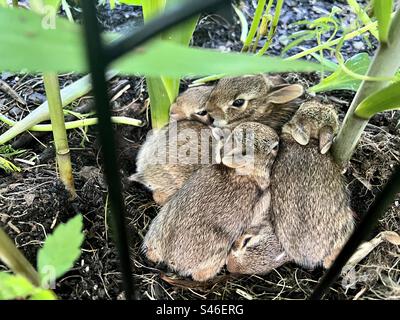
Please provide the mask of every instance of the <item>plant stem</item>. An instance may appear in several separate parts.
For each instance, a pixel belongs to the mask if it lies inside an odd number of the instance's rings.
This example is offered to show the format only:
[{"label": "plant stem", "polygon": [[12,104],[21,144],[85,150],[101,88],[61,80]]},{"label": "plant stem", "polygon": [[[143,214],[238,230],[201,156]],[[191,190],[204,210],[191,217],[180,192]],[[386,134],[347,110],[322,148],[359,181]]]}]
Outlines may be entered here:
[{"label": "plant stem", "polygon": [[43,73],[43,79],[49,106],[50,118],[53,128],[53,133],[57,163],[59,167],[60,178],[73,198],[76,196],[72,172],[72,167],[70,153],[64,119],[64,115],[62,105],[60,92],[58,78],[57,74],[52,72]]},{"label": "plant stem", "polygon": [[201,78],[194,81],[193,80],[192,84],[188,86],[196,86],[205,84],[205,83],[218,80],[226,76],[226,74],[214,74],[216,75],[212,75]]},{"label": "plant stem", "polygon": [[[353,11],[364,24],[365,25],[369,24],[372,22],[370,18],[366,12],[361,8],[357,1],[358,0],[347,0],[348,5],[351,7]],[[370,32],[378,41],[379,39],[379,35],[377,30],[375,29],[371,29]]]},{"label": "plant stem", "polygon": [[[87,118],[85,119],[77,120],[64,123],[67,130],[79,128],[89,126],[95,125],[99,122],[97,118]],[[136,119],[125,117],[120,117],[111,117],[111,121],[116,124],[119,124],[135,126],[142,126],[142,121]],[[29,131],[44,132],[49,132],[54,130],[52,124],[44,124],[42,125],[36,125],[30,128],[29,127]],[[16,125],[16,122],[8,118],[1,114],[0,115],[0,120],[10,126]]]},{"label": "plant stem", "polygon": [[[0,136],[0,145],[7,143],[10,140],[37,124],[44,121],[49,120],[49,111],[48,102],[46,101],[31,112],[23,119],[19,121],[11,128],[5,132]],[[61,94],[63,108],[68,105],[80,97],[86,94],[91,90],[92,86],[90,79],[90,75],[87,75],[62,89]],[[106,75],[107,81],[117,75],[117,71],[109,71]]]},{"label": "plant stem", "polygon": [[[328,41],[322,44],[299,53],[289,57],[285,60],[295,60],[305,56],[312,53],[325,49],[329,48],[340,43],[343,40],[340,38],[334,40]],[[344,40],[349,40],[366,32],[369,31],[377,26],[377,22],[375,21],[361,28],[347,34],[344,38]]]},{"label": "plant stem", "polygon": [[260,22],[264,9],[266,1],[267,0],[258,0],[257,6],[254,15],[253,20],[251,24],[250,29],[242,48],[241,52],[247,52],[249,49],[255,35],[257,31],[258,25],[259,27]]},{"label": "plant stem", "polygon": [[270,24],[270,27],[267,39],[265,43],[261,49],[257,53],[258,56],[262,56],[268,49],[272,41],[272,39],[276,31],[277,26],[279,21],[280,15],[284,0],[277,0],[275,11],[272,21]]},{"label": "plant stem", "polygon": [[14,8],[18,8],[19,7],[18,0],[12,0],[12,5]]},{"label": "plant stem", "polygon": [[21,275],[25,277],[35,286],[40,286],[40,279],[38,274],[31,264],[15,246],[13,242],[4,231],[0,227],[0,259],[16,274]]},{"label": "plant stem", "polygon": [[[336,162],[342,165],[346,165],[350,159],[361,136],[368,122],[369,121],[355,116],[355,111],[361,101],[373,93],[387,86],[389,81],[368,81],[364,80],[359,88],[345,117],[343,124],[335,141],[332,147],[332,152]],[[390,30],[388,44],[381,44],[371,62],[367,75],[371,77],[390,77],[394,76],[400,66],[400,35],[400,10],[398,10],[394,16]]]}]

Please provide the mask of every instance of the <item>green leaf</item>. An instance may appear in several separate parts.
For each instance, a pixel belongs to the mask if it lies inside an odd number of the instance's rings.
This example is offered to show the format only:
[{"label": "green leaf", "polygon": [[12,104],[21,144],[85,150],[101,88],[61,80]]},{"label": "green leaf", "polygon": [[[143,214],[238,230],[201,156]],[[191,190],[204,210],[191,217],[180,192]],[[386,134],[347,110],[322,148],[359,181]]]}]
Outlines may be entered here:
[{"label": "green leaf", "polygon": [[21,170],[20,168],[8,160],[0,156],[0,169],[4,170],[7,173],[16,172],[20,172]]},{"label": "green leaf", "polygon": [[[0,70],[7,70],[20,71],[23,69],[30,71],[60,71],[69,69],[71,71],[82,71],[86,69],[85,53],[81,31],[77,25],[71,23],[64,19],[56,18],[56,29],[46,29],[42,27],[42,16],[36,13],[24,10],[15,10],[4,8],[0,8],[0,28],[6,28],[7,32],[0,33]],[[26,52],[26,48],[29,48],[29,56]],[[49,63],[48,67],[45,66],[46,62]],[[65,62],[65,68],[61,66]],[[26,45],[24,49],[24,42]]]},{"label": "green leaf", "polygon": [[381,43],[387,43],[388,41],[389,29],[390,31],[391,16],[393,5],[393,0],[374,0],[373,5],[374,13],[377,19],[378,23],[378,25],[379,39]]},{"label": "green leaf", "polygon": [[[119,3],[124,4],[137,6],[141,6],[143,1],[143,0],[122,0],[118,0]],[[146,0],[144,0],[144,1],[148,1]]]},{"label": "green leaf", "polygon": [[64,224],[60,224],[54,231],[53,234],[48,236],[44,244],[43,248],[40,249],[38,253],[38,271],[40,275],[42,283],[47,283],[51,280],[52,281],[66,273],[73,265],[76,259],[79,257],[81,252],[80,248],[84,238],[82,231],[83,226],[82,215],[79,214]]},{"label": "green leaf", "polygon": [[359,117],[364,119],[368,119],[377,113],[389,110],[400,109],[400,81],[393,83],[386,87],[374,93],[366,98],[360,103],[354,113]]},{"label": "green leaf", "polygon": [[29,300],[57,300],[57,296],[52,291],[47,289],[38,288],[30,295]]},{"label": "green leaf", "polygon": [[[0,30],[7,30],[7,32],[0,32],[0,69],[20,72],[22,68],[32,72],[54,71],[59,72],[78,72],[83,73],[87,71],[85,52],[80,27],[61,18],[56,19],[56,29],[47,30],[42,28],[40,15],[28,11],[0,8]],[[162,76],[176,78],[180,78],[184,76],[204,76],[219,73],[235,75],[264,72],[284,72],[294,71],[310,72],[324,69],[321,65],[301,60],[289,61],[280,58],[266,57],[259,57],[237,53],[223,53],[212,50],[193,48],[187,48],[169,41],[154,41],[123,57],[113,65],[123,74],[132,74],[156,77]],[[29,48],[29,55],[26,54],[26,48]]]},{"label": "green leaf", "polygon": [[0,275],[0,300],[5,300],[18,299],[25,298],[29,296],[35,291],[35,287],[24,277],[19,275],[15,275],[7,273],[1,272]]},{"label": "green leaf", "polygon": [[56,13],[59,8],[61,4],[61,0],[29,0],[30,4],[33,11],[39,12],[43,12],[44,14],[49,13],[50,13],[47,7],[52,7],[54,11],[51,13]]},{"label": "green leaf", "polygon": [[[325,78],[318,84],[310,88],[309,87],[309,91],[315,93],[323,91],[340,90],[348,90],[357,91],[357,90],[361,83],[361,80],[353,78],[345,72],[342,68],[338,68],[336,71],[329,76]],[[367,53],[361,53],[355,55],[349,59],[345,62],[345,66],[350,70],[358,74],[365,75],[367,71],[370,64],[370,58]]]},{"label": "green leaf", "polygon": [[146,78],[148,90],[150,98],[152,122],[152,128],[160,128],[164,126],[168,122],[169,118],[169,108],[172,102],[170,96],[164,83],[162,78],[156,78],[148,77]]},{"label": "green leaf", "polygon": [[[180,77],[172,77],[162,76],[159,78],[152,78],[148,77],[146,80],[150,98],[150,103],[153,127],[158,128],[163,126],[169,121],[169,108],[171,104],[175,99],[179,92]],[[187,47],[189,44],[198,21],[198,16],[195,17],[176,26],[166,31],[161,34],[161,39],[173,42]],[[169,0],[165,2],[164,0],[153,0],[153,5],[157,10],[159,12],[165,9],[167,10],[175,6],[180,4],[185,1],[179,0]],[[148,14],[149,5],[143,5],[143,11],[145,15]]]}]

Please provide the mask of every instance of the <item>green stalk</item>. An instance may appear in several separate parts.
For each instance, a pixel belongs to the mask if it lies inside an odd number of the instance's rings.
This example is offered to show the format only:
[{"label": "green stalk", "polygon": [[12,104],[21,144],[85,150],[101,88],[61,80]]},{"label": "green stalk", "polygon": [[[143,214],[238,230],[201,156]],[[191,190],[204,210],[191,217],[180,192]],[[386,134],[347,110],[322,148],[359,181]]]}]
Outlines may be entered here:
[{"label": "green stalk", "polygon": [[18,8],[19,7],[18,0],[12,0],[12,5],[14,8]]},{"label": "green stalk", "polygon": [[275,11],[269,31],[268,35],[267,40],[264,45],[259,51],[257,55],[261,56],[262,55],[267,51],[271,43],[277,27],[279,21],[280,15],[284,0],[277,0]]},{"label": "green stalk", "polygon": [[[84,119],[67,122],[65,123],[65,127],[67,130],[85,127],[95,125],[99,122],[97,118],[88,118]],[[142,126],[142,121],[136,119],[125,117],[121,117],[117,116],[115,117],[111,117],[111,121],[116,124],[136,126]],[[42,125],[36,125],[30,128],[29,127],[29,131],[42,132],[49,132],[54,130],[52,124],[44,124]],[[12,120],[1,114],[0,115],[0,120],[10,126],[16,125],[16,122]]]},{"label": "green stalk", "polygon": [[39,287],[40,285],[40,279],[38,274],[34,268],[24,256],[16,247],[13,242],[4,231],[0,227],[0,260],[4,262],[15,274],[21,275],[28,279],[34,286]]},{"label": "green stalk", "polygon": [[[12,127],[1,135],[0,136],[0,146],[6,143],[18,135],[28,130],[35,125],[39,123],[44,121],[49,120],[49,108],[47,100],[39,106],[34,110],[28,114],[25,118],[19,121]],[[70,104],[77,99],[91,91],[92,85],[91,87],[90,75],[87,75],[62,89],[60,93],[62,101],[62,106],[64,107]],[[115,71],[109,71],[106,75],[106,79],[109,80],[114,77],[118,73]]]},{"label": "green stalk", "polygon": [[56,159],[58,164],[60,177],[66,188],[70,193],[72,197],[76,197],[72,171],[72,167],[70,153],[65,125],[64,116],[61,99],[58,77],[56,73],[51,72],[43,73],[43,79],[49,106],[50,118],[53,128],[53,134],[56,153]]},{"label": "green stalk", "polygon": [[[253,20],[251,24],[250,29],[242,48],[241,52],[246,52],[248,51],[259,26],[261,18],[262,17],[266,1],[267,0],[259,0],[254,14]],[[272,0],[268,1],[272,2]]]},{"label": "green stalk", "polygon": [[[355,110],[362,101],[373,93],[387,86],[389,81],[368,81],[364,80],[354,98],[344,120],[343,124],[335,141],[332,147],[332,152],[336,162],[342,165],[346,165],[350,159],[361,136],[368,122],[368,120],[355,116]],[[393,19],[390,30],[388,43],[381,43],[372,61],[366,76],[375,77],[393,77],[400,66],[400,14],[400,10],[398,10]]]},{"label": "green stalk", "polygon": [[208,82],[215,81],[220,79],[226,76],[226,74],[214,74],[216,75],[212,75],[204,77],[203,77],[192,82],[193,83],[189,86],[197,86],[205,84]]},{"label": "green stalk", "polygon": [[[309,54],[314,53],[323,49],[331,48],[331,47],[336,45],[339,44],[341,40],[343,39],[339,38],[334,40],[328,41],[322,44],[317,46],[301,52],[292,56],[288,57],[287,60],[295,60],[305,56]],[[377,22],[375,21],[361,28],[347,34],[344,38],[344,40],[349,40],[354,38],[364,33],[373,29],[377,27]]]},{"label": "green stalk", "polygon": [[[365,25],[372,23],[371,19],[370,18],[366,12],[361,8],[357,1],[358,0],[347,0],[348,5],[352,8],[353,11],[363,23]],[[375,29],[371,29],[370,32],[378,41],[379,39],[379,35],[377,30]]]},{"label": "green stalk", "polygon": [[[150,100],[150,104],[152,124],[153,128],[162,128],[169,120],[169,107],[178,95],[180,79],[160,76],[162,77],[146,77],[146,81]],[[186,46],[190,44],[189,43],[195,28],[198,19],[197,17],[189,20],[164,32],[157,37],[164,40],[176,42]],[[174,5],[179,4],[182,0],[150,0],[142,2],[142,7],[145,23],[161,13],[167,8]]]}]

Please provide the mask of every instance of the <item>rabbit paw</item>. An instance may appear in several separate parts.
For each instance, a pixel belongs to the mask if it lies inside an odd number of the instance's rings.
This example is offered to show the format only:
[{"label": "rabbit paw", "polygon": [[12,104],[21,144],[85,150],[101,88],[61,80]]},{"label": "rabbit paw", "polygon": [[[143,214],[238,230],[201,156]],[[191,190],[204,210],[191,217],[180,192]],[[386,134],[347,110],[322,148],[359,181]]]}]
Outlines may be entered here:
[{"label": "rabbit paw", "polygon": [[293,118],[288,124],[286,131],[289,131],[295,141],[302,145],[307,145],[311,138],[315,139],[319,141],[319,149],[322,154],[326,154],[329,150],[332,144],[339,125],[336,112],[332,107],[313,102],[303,104]]},{"label": "rabbit paw", "polygon": [[161,256],[157,251],[156,249],[149,247],[148,247],[146,251],[146,256],[149,261],[151,261],[156,264],[161,262],[162,260]]},{"label": "rabbit paw", "polygon": [[156,203],[161,206],[165,204],[168,200],[169,197],[168,197],[167,193],[159,191],[154,191],[153,194],[153,198]]}]

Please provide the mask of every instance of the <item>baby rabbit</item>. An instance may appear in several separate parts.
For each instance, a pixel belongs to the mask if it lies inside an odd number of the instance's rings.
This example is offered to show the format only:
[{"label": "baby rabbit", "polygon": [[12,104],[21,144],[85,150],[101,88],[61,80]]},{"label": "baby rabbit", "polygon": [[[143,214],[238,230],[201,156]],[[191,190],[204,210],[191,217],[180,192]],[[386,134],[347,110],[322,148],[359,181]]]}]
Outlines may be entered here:
[{"label": "baby rabbit", "polygon": [[170,110],[170,119],[175,121],[186,120],[192,120],[202,122],[200,123],[210,124],[210,118],[205,108],[205,104],[213,88],[212,86],[199,86],[197,87],[190,88],[184,92],[184,93],[177,97],[176,101],[171,105]]},{"label": "baby rabbit", "polygon": [[209,115],[213,120],[213,125],[217,127],[222,127],[236,125],[244,121],[254,121],[261,122],[276,130],[280,130],[283,124],[289,120],[296,110],[297,106],[288,103],[303,95],[304,89],[300,84],[282,84],[283,80],[276,76],[256,75],[252,76],[247,76],[228,78],[221,78],[211,93],[206,105],[206,109]]},{"label": "baby rabbit", "polygon": [[275,233],[286,253],[290,259],[303,266],[312,268],[321,265],[328,267],[348,238],[354,228],[353,213],[349,206],[349,200],[344,180],[341,174],[341,168],[335,163],[330,154],[322,155],[328,151],[333,139],[334,134],[338,129],[338,122],[337,115],[332,107],[313,101],[302,104],[292,120],[282,128],[280,151],[274,165],[271,177],[271,193],[272,221]]},{"label": "baby rabbit", "polygon": [[[262,124],[249,122],[239,125],[232,133],[226,142],[233,141],[236,146],[223,155],[222,164],[211,165],[196,171],[182,187],[161,210],[151,224],[150,228],[145,237],[143,247],[149,260],[156,262],[164,262],[180,274],[184,276],[191,276],[196,281],[205,281],[215,276],[225,264],[229,249],[233,243],[253,222],[257,224],[261,223],[264,213],[269,208],[270,196],[268,189],[270,170],[278,148],[278,137],[274,130]],[[254,156],[243,150],[243,142],[247,146],[252,145]]]},{"label": "baby rabbit", "polygon": [[[194,171],[207,164],[217,162],[213,159],[215,155],[214,150],[215,141],[212,137],[212,130],[206,125],[208,117],[203,109],[211,89],[210,87],[198,87],[188,90],[178,97],[176,102],[171,107],[171,118],[182,121],[172,121],[167,125],[158,131],[153,130],[148,136],[138,152],[136,164],[137,172],[128,179],[132,181],[140,182],[153,191],[153,197],[156,203],[162,205],[178,190]],[[189,119],[195,119],[199,121],[187,120]]]},{"label": "baby rabbit", "polygon": [[271,271],[272,269],[277,268],[290,260],[279,242],[269,221],[265,221],[263,224],[249,228],[233,245],[227,259],[227,270],[232,273],[249,274],[265,274]]}]

